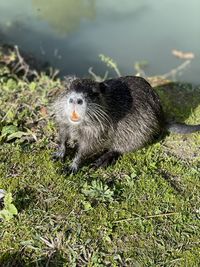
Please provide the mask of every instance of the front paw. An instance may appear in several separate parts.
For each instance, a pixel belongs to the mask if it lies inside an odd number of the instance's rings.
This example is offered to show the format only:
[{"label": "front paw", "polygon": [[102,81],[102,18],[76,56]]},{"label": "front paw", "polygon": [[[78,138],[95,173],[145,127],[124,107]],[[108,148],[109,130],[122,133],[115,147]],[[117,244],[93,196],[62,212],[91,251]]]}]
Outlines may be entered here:
[{"label": "front paw", "polygon": [[70,173],[72,174],[76,174],[77,173],[79,169],[77,164],[74,163],[73,162],[69,168]]},{"label": "front paw", "polygon": [[52,153],[52,157],[51,155],[53,161],[59,160],[63,161],[65,157],[65,152],[61,150],[59,150],[57,151]]},{"label": "front paw", "polygon": [[67,166],[63,168],[62,173],[66,175],[72,175],[77,173],[78,172],[78,168],[75,166],[70,165],[72,166]]}]

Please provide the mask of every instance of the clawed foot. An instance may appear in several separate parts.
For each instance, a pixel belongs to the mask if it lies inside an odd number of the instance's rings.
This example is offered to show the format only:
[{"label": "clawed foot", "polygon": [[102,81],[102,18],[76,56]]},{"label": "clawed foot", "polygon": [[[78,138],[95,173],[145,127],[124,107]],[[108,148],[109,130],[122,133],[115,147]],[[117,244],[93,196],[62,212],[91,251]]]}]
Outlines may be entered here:
[{"label": "clawed foot", "polygon": [[73,174],[77,173],[79,169],[77,164],[73,162],[69,168],[69,169],[71,173],[72,174]]},{"label": "clawed foot", "polygon": [[[80,161],[80,157],[78,154],[74,159],[71,165],[66,167],[64,167],[63,171],[62,169],[62,173],[65,173],[67,175],[74,174],[78,172],[79,168]],[[64,149],[60,149],[52,154],[52,158],[53,160],[57,160],[59,159],[63,161],[65,157],[65,151]]]},{"label": "clawed foot", "polygon": [[78,172],[78,168],[71,165],[71,166],[64,167],[63,171],[61,172],[64,173],[66,175],[72,175],[77,173]]},{"label": "clawed foot", "polygon": [[65,152],[61,150],[59,150],[53,153],[52,154],[52,160],[54,161],[59,160],[64,161],[65,156]]},{"label": "clawed foot", "polygon": [[[104,167],[104,168],[110,165],[115,163],[118,158],[120,154],[117,152],[110,151],[105,153],[100,157],[91,165],[93,169],[96,169],[100,167]],[[64,173],[67,175],[74,174],[78,172],[80,165],[81,162],[80,157],[78,154],[74,159],[72,163],[69,167],[65,167],[63,170],[63,174]],[[65,157],[65,154],[63,150],[58,150],[52,154],[52,158],[53,160],[57,160],[59,159],[63,161]]]}]

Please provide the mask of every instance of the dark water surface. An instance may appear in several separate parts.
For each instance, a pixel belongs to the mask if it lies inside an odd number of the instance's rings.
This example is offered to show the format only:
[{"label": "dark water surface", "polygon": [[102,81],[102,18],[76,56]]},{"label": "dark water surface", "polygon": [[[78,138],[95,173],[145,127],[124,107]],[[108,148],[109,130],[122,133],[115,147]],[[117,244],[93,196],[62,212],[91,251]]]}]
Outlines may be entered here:
[{"label": "dark water surface", "polygon": [[130,0],[30,0],[0,0],[0,43],[8,43],[15,44],[25,51],[33,54],[43,61],[47,61],[53,66],[59,69],[62,75],[75,74],[82,76],[88,74],[88,68],[92,66],[94,71],[100,75],[104,74],[106,67],[100,60],[98,55],[102,53],[111,57],[117,62],[122,74],[131,74],[135,73],[134,64],[137,61],[147,60],[148,65],[145,69],[147,75],[155,75],[165,73],[182,63],[183,61],[172,56],[171,49],[175,49],[194,52],[195,57],[191,64],[178,79],[200,84],[200,0],[194,0],[187,1],[179,0],[140,0],[136,1]]}]

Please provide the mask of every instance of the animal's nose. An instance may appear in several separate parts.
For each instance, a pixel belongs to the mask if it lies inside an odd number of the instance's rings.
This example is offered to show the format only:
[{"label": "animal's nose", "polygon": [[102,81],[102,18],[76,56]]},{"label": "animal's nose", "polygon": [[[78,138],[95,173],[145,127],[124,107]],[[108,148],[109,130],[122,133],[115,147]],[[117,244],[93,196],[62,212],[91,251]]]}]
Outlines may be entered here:
[{"label": "animal's nose", "polygon": [[70,98],[69,100],[69,104],[70,103],[81,105],[83,104],[83,100],[80,98]]},{"label": "animal's nose", "polygon": [[77,99],[77,104],[80,105],[82,105],[83,104],[83,100],[80,98]]}]

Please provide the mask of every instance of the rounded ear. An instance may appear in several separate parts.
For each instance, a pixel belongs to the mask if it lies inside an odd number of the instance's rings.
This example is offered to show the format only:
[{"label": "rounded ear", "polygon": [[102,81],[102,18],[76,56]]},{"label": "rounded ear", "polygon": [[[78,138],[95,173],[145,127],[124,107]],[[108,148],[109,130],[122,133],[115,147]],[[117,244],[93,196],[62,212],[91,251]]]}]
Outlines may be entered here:
[{"label": "rounded ear", "polygon": [[96,85],[92,87],[92,92],[95,93],[100,93],[100,89],[98,85]]},{"label": "rounded ear", "polygon": [[107,90],[108,92],[109,86],[106,82],[100,82],[99,84],[99,88],[101,93],[105,93]]},{"label": "rounded ear", "polygon": [[72,83],[73,82],[79,78],[74,75],[68,75],[70,76],[65,76],[64,79],[63,83],[65,87],[70,88],[70,87]]}]

